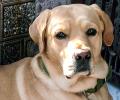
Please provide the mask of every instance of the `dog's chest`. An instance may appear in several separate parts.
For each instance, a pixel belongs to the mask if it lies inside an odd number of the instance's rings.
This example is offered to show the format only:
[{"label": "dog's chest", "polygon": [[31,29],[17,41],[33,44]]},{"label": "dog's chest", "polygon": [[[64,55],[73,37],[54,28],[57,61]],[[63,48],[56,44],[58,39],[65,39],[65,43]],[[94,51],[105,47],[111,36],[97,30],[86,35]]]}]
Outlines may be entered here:
[{"label": "dog's chest", "polygon": [[[87,100],[85,96],[83,94],[79,95],[73,94],[75,93],[66,92],[58,88],[57,89],[55,85],[55,88],[53,84],[51,87],[51,89],[49,85],[46,85],[48,86],[38,83],[40,84],[35,84],[35,88],[34,86],[35,90],[34,94],[36,92],[37,95],[33,97],[37,98],[34,100]],[[31,94],[33,94],[32,92]]]},{"label": "dog's chest", "polygon": [[[80,99],[84,100],[88,100],[82,95],[78,96],[76,95],[71,93],[67,93],[62,91],[58,91],[54,92],[55,97],[57,98],[52,100],[82,100]],[[53,98],[54,98],[54,97],[53,96]]]},{"label": "dog's chest", "polygon": [[[86,97],[82,96],[83,95],[79,96],[69,93],[66,93],[62,91],[63,92],[59,91],[54,91],[56,92],[50,92],[42,94],[44,95],[42,98],[42,100],[87,100]],[[38,100],[39,100],[39,99],[38,98]]]}]

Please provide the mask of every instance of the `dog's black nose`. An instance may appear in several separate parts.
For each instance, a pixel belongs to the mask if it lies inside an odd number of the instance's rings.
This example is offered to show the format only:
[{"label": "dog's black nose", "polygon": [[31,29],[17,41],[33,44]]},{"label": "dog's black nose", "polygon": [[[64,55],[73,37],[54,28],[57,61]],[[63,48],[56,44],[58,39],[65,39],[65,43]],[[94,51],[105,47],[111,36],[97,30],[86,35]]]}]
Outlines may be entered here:
[{"label": "dog's black nose", "polygon": [[90,51],[84,51],[86,52],[82,52],[75,55],[75,59],[76,61],[81,60],[85,59],[83,60],[89,60],[91,58],[91,54]]},{"label": "dog's black nose", "polygon": [[75,56],[76,72],[78,72],[90,70],[90,65],[89,60],[90,62],[91,55],[90,51],[84,51],[80,53]]}]

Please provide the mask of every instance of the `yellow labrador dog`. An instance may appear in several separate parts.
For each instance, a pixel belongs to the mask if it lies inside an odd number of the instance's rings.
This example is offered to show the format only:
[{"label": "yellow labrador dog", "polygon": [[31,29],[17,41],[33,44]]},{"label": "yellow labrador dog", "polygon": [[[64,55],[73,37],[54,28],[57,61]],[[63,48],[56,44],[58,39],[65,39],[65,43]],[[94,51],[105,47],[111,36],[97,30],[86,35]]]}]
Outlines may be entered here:
[{"label": "yellow labrador dog", "polygon": [[102,40],[108,46],[112,45],[113,39],[113,27],[109,17],[95,4],[89,6],[81,4],[74,4],[70,5],[65,5],[59,6],[51,10],[46,10],[41,13],[35,20],[30,27],[29,30],[30,35],[34,42],[38,44],[41,52],[32,58],[26,58],[12,64],[3,66],[0,67],[0,100],[110,100],[112,99],[107,89],[107,85],[105,84],[105,80],[107,76],[108,72],[108,66],[101,56],[101,52]]}]

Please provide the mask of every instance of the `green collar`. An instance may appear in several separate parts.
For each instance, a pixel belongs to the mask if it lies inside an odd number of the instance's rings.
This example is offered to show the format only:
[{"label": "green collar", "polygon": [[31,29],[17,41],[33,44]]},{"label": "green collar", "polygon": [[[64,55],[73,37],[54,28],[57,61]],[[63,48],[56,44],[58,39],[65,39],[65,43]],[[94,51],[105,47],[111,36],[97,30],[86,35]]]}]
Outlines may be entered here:
[{"label": "green collar", "polygon": [[40,57],[38,61],[39,61],[38,64],[39,62],[39,67],[43,73],[45,73],[49,78],[50,76],[50,75],[43,61],[41,57]]},{"label": "green collar", "polygon": [[94,93],[98,91],[105,83],[106,82],[105,79],[98,79],[97,82],[97,86],[96,84],[95,88],[88,89],[88,90],[84,92],[86,93]]},{"label": "green collar", "polygon": [[109,71],[107,76],[106,79],[98,79],[97,82],[97,86],[96,84],[95,88],[91,89],[89,89],[86,91],[85,92],[85,93],[89,93],[89,94],[97,92],[106,82],[107,81],[111,78],[112,74],[112,70],[110,66],[109,69]]},{"label": "green collar", "polygon": [[[85,91],[86,95],[87,94],[89,93],[89,94],[97,92],[105,83],[105,82],[109,80],[112,74],[112,70],[110,66],[109,68],[109,71],[107,76],[106,79],[98,79],[97,82],[97,86],[96,84],[95,88],[92,88]],[[50,75],[42,59],[40,57],[39,62],[39,66],[42,72],[44,72],[49,78],[50,76]]]}]

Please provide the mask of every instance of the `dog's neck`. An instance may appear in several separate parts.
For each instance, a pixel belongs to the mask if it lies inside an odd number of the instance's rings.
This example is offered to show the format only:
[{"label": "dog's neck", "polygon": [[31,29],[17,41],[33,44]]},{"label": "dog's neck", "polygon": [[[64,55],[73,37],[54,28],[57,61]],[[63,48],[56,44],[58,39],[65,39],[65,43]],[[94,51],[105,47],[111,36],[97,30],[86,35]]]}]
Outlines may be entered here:
[{"label": "dog's neck", "polygon": [[[81,93],[82,92],[86,94],[89,94],[97,92],[104,84],[105,83],[105,79],[98,79],[97,82],[96,86],[94,87],[96,88],[87,89],[89,90],[83,90],[79,92]],[[45,64],[44,65],[44,61],[40,58],[42,57],[39,57],[38,62],[39,69],[43,72],[41,73],[45,73],[44,74],[48,79],[52,79],[51,73],[49,72]]]}]

